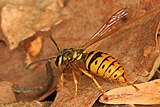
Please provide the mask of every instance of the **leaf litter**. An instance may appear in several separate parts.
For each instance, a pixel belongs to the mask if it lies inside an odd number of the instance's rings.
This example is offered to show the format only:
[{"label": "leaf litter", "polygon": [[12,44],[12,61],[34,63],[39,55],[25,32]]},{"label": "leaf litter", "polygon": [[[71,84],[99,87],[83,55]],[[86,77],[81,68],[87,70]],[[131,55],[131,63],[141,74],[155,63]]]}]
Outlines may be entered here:
[{"label": "leaf litter", "polygon": [[160,79],[156,79],[158,80],[154,80],[149,82],[138,84],[135,85],[141,90],[137,91],[135,90],[130,86],[122,87],[113,89],[105,93],[106,95],[101,96],[99,100],[101,103],[110,104],[138,104],[147,105],[160,104]]},{"label": "leaf litter", "polygon": [[[47,31],[51,28],[50,27],[59,22],[63,19],[61,14],[60,11],[64,6],[63,7],[63,2],[60,0],[54,0],[52,1],[48,0],[42,3],[37,1],[36,3],[29,1],[32,2],[28,5],[18,5],[18,2],[14,4],[9,4],[9,3],[2,7],[1,18],[1,27],[4,35],[7,39],[9,44],[8,44],[11,50],[16,48],[17,46],[18,48],[19,43],[28,38],[33,36],[37,31]],[[12,17],[9,16],[12,15]]]},{"label": "leaf litter", "polygon": [[[109,53],[112,55],[117,56],[114,58],[117,58],[122,64],[126,70],[127,77],[127,81],[128,80],[132,82],[137,81],[141,82],[145,78],[146,72],[148,73],[151,71],[153,64],[155,60],[158,56],[158,51],[156,41],[156,32],[157,26],[159,22],[160,16],[159,5],[155,8],[151,9],[144,14],[136,17],[134,15],[138,14],[138,11],[131,10],[131,16],[127,21],[128,25],[124,26],[110,37],[104,39],[100,45],[98,45],[98,49]],[[78,107],[81,106],[81,107],[86,106],[92,106],[100,94],[100,93],[94,83],[91,82],[93,81],[88,79],[83,76],[79,77],[78,94],[78,96],[74,99],[70,100],[71,96],[73,96],[74,90],[74,86],[72,82],[67,81],[67,82],[61,91],[58,93],[56,98],[52,106],[54,106],[58,105],[67,107],[70,106]],[[114,88],[113,83],[110,81],[110,84],[106,83],[109,81],[105,81],[102,79],[98,78],[99,82],[103,87],[106,90]],[[117,83],[119,86],[123,86],[125,84],[121,84]],[[144,78],[140,79],[141,76],[144,76]]]},{"label": "leaf litter", "polygon": [[[139,16],[135,17],[135,16],[140,14],[138,12],[133,9],[132,13],[131,11],[132,16],[128,21],[129,24],[125,26],[111,37],[107,38],[100,44],[99,45],[97,49],[110,53],[123,64],[124,67],[127,71],[127,78],[129,81],[133,81],[137,80],[137,71],[139,76],[143,74],[143,72],[139,73],[138,71],[143,71],[142,68],[148,71],[150,71],[152,67],[153,63],[158,55],[157,54],[156,45],[155,43],[155,32],[159,18],[158,13],[159,15],[159,9],[158,11],[159,6],[155,6],[155,8],[146,11],[146,14],[143,14],[140,19]],[[78,89],[78,95],[76,99],[70,100],[74,93],[74,83],[71,81],[66,80],[64,88],[59,92],[58,92],[56,100],[53,102],[52,106],[72,106],[76,107],[83,106],[92,106],[93,104],[100,94],[99,90],[97,88],[90,78],[88,78],[85,76],[81,76],[77,79],[79,80]],[[105,80],[99,77],[96,77],[98,81],[105,89],[106,90],[125,85],[126,84],[121,84],[111,81]],[[113,11],[112,7],[109,9],[107,7],[107,12],[105,9],[101,8],[103,10],[101,15],[101,16],[105,16],[102,14],[107,13],[114,14],[115,11],[119,9],[120,8],[115,7]],[[91,26],[85,29],[93,28],[90,30],[93,34],[96,28],[93,27],[98,27],[96,23],[95,25]],[[65,38],[57,37],[61,39],[61,40],[60,44],[64,38],[65,40],[62,44],[63,46],[61,47],[68,46],[68,44],[64,44],[68,42]],[[67,27],[67,32],[58,34],[59,36],[62,35],[69,35],[68,31],[70,31],[71,27]],[[81,37],[85,35],[82,34],[89,34],[84,32],[85,30],[82,32],[80,32],[80,34],[76,35],[77,39],[79,35]],[[85,24],[81,23],[81,25],[76,25],[75,28],[80,30],[79,26],[87,27],[86,26]],[[146,38],[141,38],[134,39],[134,37],[142,36],[144,37],[144,34]],[[47,43],[48,47],[47,48],[48,51],[44,51],[48,54],[49,48],[51,44]],[[26,74],[23,80],[22,78],[24,84],[25,83],[24,79],[30,77]],[[129,43],[128,40],[130,40],[133,45],[133,47],[130,43],[129,46],[125,45]],[[123,40],[119,38],[127,38],[129,37],[130,39]],[[81,15],[77,13],[78,17],[82,19]],[[140,43],[140,44],[136,44],[141,46],[141,47],[135,46],[137,45],[133,43]],[[134,47],[138,47],[140,49],[136,49],[132,50]],[[137,66],[140,61],[142,61],[141,65]],[[30,76],[33,77],[38,76],[34,74]],[[79,6],[79,7],[82,5],[76,5],[76,7]],[[65,22],[63,25],[67,26]],[[133,38],[130,38],[131,36],[128,35],[132,35]],[[148,80],[141,79],[141,80],[148,81]],[[96,11],[97,13],[101,13],[101,12]],[[94,3],[96,1],[92,1],[94,5]],[[91,12],[91,9],[87,10]],[[73,23],[75,19],[73,17]],[[136,34],[140,32],[142,33],[140,34]],[[53,34],[57,36],[57,33]],[[129,52],[127,51],[129,48],[130,50]],[[86,4],[89,3],[87,0]],[[134,18],[136,19],[131,21],[131,19],[135,19]],[[73,35],[73,31],[72,33],[69,33]],[[150,35],[154,35],[154,36],[148,36]],[[86,36],[88,38],[91,36]],[[141,58],[142,56],[146,58]],[[85,11],[82,8],[81,10]],[[92,22],[88,22],[86,23],[90,23]],[[70,9],[74,10],[73,8]],[[110,11],[111,8],[112,11]],[[58,27],[59,28],[63,26]],[[72,40],[72,38],[69,39]],[[113,43],[110,42],[113,41]],[[17,47],[16,44],[15,47]],[[144,67],[141,66],[144,65]],[[73,40],[75,43],[74,39]],[[147,45],[145,44],[148,43]],[[144,46],[144,51],[143,49]],[[36,69],[39,70],[41,69]]]}]

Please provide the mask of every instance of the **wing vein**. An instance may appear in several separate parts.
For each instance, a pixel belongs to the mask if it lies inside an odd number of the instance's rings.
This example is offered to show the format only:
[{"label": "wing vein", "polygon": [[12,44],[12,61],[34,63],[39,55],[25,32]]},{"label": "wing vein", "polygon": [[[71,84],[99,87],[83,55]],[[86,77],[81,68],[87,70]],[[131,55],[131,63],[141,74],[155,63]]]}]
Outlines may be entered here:
[{"label": "wing vein", "polygon": [[124,22],[123,18],[126,18],[128,14],[127,9],[125,8],[123,8],[121,9],[109,18],[109,20],[104,23],[98,30],[86,43],[81,46],[86,49],[86,48],[99,41],[105,38],[110,36],[111,35],[123,26],[124,26]]}]

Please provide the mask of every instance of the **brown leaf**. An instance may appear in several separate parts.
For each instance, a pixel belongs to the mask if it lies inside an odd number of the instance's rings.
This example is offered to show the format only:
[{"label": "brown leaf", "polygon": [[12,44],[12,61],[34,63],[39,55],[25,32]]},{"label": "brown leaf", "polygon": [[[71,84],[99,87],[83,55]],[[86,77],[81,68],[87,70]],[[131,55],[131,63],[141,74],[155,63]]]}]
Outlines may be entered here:
[{"label": "brown leaf", "polygon": [[148,105],[159,104],[160,102],[160,79],[159,79],[149,82],[138,84],[134,85],[136,86],[140,89],[137,91],[132,87],[130,86],[122,87],[113,89],[105,93],[105,95],[101,96],[99,101],[102,103],[109,104],[139,104]]},{"label": "brown leaf", "polygon": [[[21,41],[22,41],[32,36],[38,31],[45,31],[49,30],[52,25],[62,21],[62,18],[60,12],[59,14],[59,10],[63,7],[63,2],[60,0],[50,1],[48,0],[44,2],[37,2],[35,3],[31,1],[30,0],[31,4],[29,5],[20,5],[9,4],[5,5],[2,9],[1,16],[1,24],[2,30],[9,43],[10,50],[11,49],[13,49],[17,47]],[[12,16],[12,17],[9,16],[13,15]],[[18,2],[16,3],[18,4]]]},{"label": "brown leaf", "polygon": [[[150,80],[151,78],[156,76],[156,72],[159,70],[160,58],[160,52],[159,55],[156,59],[152,68],[152,69],[147,77],[140,77],[139,80],[141,80],[143,82]],[[157,48],[160,49],[160,43],[159,32],[160,28],[159,30],[160,24],[159,22],[159,24],[156,31],[157,39],[157,46],[158,44]]]},{"label": "brown leaf", "polygon": [[[112,55],[121,62],[126,70],[127,78],[128,81],[134,81],[138,79],[140,75],[143,75],[143,72],[146,70],[150,71],[152,67],[154,62],[158,55],[158,53],[156,45],[156,36],[155,34],[158,23],[159,23],[160,15],[159,5],[155,8],[151,9],[145,13],[141,14],[142,13],[134,10],[134,9],[130,11],[131,16],[127,21],[128,24],[108,38],[104,39],[100,45],[98,45],[98,49],[109,53]],[[92,106],[93,104],[100,94],[99,90],[98,89],[92,81],[88,78],[84,76],[83,77],[79,77],[78,92],[78,96],[74,99],[70,100],[70,98],[72,98],[74,94],[74,83],[72,82],[67,81],[63,89],[58,93],[56,98],[52,106],[58,106],[56,105],[68,107],[72,106],[77,107],[82,106],[80,107],[87,106]],[[108,83],[102,79],[98,78],[99,82],[103,87],[106,90],[113,88],[115,88],[115,82],[111,81]],[[95,46],[91,48],[94,50]]]},{"label": "brown leaf", "polygon": [[[149,76],[151,78],[144,77],[140,77],[146,75],[151,71],[156,58],[158,57],[157,37],[156,32],[157,27],[159,22],[160,12],[158,7],[151,10],[150,10],[144,14],[139,16],[140,17],[136,20],[137,15],[130,18],[131,19],[127,21],[128,25],[126,26],[109,38],[105,39],[102,43],[98,48],[104,50],[112,55],[121,62],[126,71],[127,77],[128,80],[133,82],[139,79],[138,81],[147,81],[153,77]],[[135,12],[138,14],[138,12],[136,11],[133,11],[132,15],[136,13]],[[147,70],[147,74],[146,72]]]},{"label": "brown leaf", "polygon": [[[147,18],[149,21],[148,17],[153,18],[159,12],[157,12],[159,8],[157,3],[153,3],[157,5],[150,5],[146,10],[145,6],[145,2],[141,7],[141,3],[136,7],[134,2],[138,3],[143,0],[133,0],[135,1],[128,0],[126,3],[126,0],[121,0],[116,2],[112,2],[112,4],[109,4],[108,1],[102,0],[92,0],[80,1],[78,2],[74,0],[70,0],[65,8],[65,9],[70,10],[71,18],[62,22],[62,23],[55,27],[51,31],[53,37],[61,48],[68,48],[72,47],[73,48],[78,47],[88,39],[110,16],[123,7],[129,7],[133,8],[134,15],[131,11],[132,18],[129,18],[129,22],[131,22],[128,27],[131,27],[130,30],[123,30],[116,34],[119,35],[129,35],[133,28],[133,32],[134,30],[136,35],[138,33],[134,29],[139,26],[142,26],[139,24],[138,26],[137,23],[143,22],[143,20],[135,22],[136,27],[134,27],[134,23],[138,18],[143,17],[140,19]],[[26,66],[25,61],[25,52],[23,47],[19,47],[12,51],[10,51],[6,45],[3,45],[0,41],[0,49],[4,51],[0,51],[0,68],[1,70],[0,79],[7,80],[11,81],[19,86],[24,87],[32,87],[46,83],[46,76],[45,69],[44,65],[40,66],[35,69],[29,69],[27,72],[25,69]],[[55,101],[53,105],[57,107],[58,106],[88,106],[92,106],[93,104],[100,94],[100,92],[91,79],[83,75],[78,78],[78,95],[76,99],[70,100],[74,95],[75,87],[73,81],[67,80],[65,82],[64,88],[59,92]],[[107,46],[100,45],[98,49],[103,51],[111,53],[116,59],[119,59],[119,62],[123,64],[125,69],[127,69],[127,73],[128,80],[132,81],[129,76],[135,75],[131,73],[132,69],[130,65],[130,61],[129,58],[126,58],[128,61],[126,65],[125,60],[125,54],[122,60],[120,56],[124,53],[119,53],[119,49],[110,45],[118,43],[121,45],[120,43],[112,40],[112,44],[106,42],[107,38],[102,42]],[[48,37],[49,35],[43,36],[44,38],[42,50],[38,57],[40,59],[56,55],[57,50],[51,41]],[[111,89],[117,87],[121,85],[125,85],[124,83],[116,85],[116,82],[105,80],[100,77],[95,76],[101,86],[102,84],[105,90]],[[146,31],[150,30],[154,34],[154,29],[156,25],[151,24],[148,28],[148,23],[145,28],[142,28]],[[43,7],[46,7],[45,2],[48,7],[48,5],[45,0],[43,3],[39,2],[38,3],[41,9],[43,10]],[[23,2],[19,2],[19,4],[23,4],[23,6],[30,6],[30,2],[25,1]],[[155,57],[149,57],[153,60],[148,59],[149,63],[146,64],[151,64]],[[60,73],[55,66],[54,69],[54,73]],[[120,7],[113,5],[111,5],[116,3],[120,3]],[[29,99],[29,97],[22,96],[21,99]],[[11,1],[12,0],[4,0],[12,2],[10,4],[15,4],[13,2],[18,0]],[[149,55],[151,47],[149,49],[145,55]],[[157,7],[157,11],[153,12],[153,6],[156,10]],[[113,35],[113,38],[117,38],[118,36]],[[155,17],[155,19],[152,23],[157,22]],[[92,50],[97,50],[94,46]],[[48,14],[48,18],[51,14]],[[124,29],[128,26],[124,26],[126,27],[122,29]],[[150,47],[148,44],[147,47]],[[147,15],[143,15],[146,13]],[[130,56],[134,56],[133,54]],[[135,78],[132,79],[135,80]],[[33,4],[32,5],[34,8]],[[147,36],[148,38],[148,33]]]},{"label": "brown leaf", "polygon": [[34,40],[25,44],[26,54],[26,61],[27,65],[33,62],[34,61],[35,61],[36,56],[40,53],[42,46],[42,37],[41,36],[37,36]]},{"label": "brown leaf", "polygon": [[27,101],[28,100],[30,101],[32,99],[40,101],[43,100],[52,93],[56,90],[57,86],[57,82],[58,82],[56,77],[54,73],[53,72],[51,65],[51,62],[48,61],[45,65],[47,77],[47,83],[42,85],[37,86],[28,88],[21,87],[14,85],[13,88],[14,92],[18,94],[16,94],[17,101],[21,101],[23,100]]},{"label": "brown leaf", "polygon": [[16,99],[16,98],[14,93],[12,89],[13,84],[12,84],[9,82],[0,82],[0,91],[1,89],[0,94],[0,104],[7,103],[11,103],[17,100]]}]

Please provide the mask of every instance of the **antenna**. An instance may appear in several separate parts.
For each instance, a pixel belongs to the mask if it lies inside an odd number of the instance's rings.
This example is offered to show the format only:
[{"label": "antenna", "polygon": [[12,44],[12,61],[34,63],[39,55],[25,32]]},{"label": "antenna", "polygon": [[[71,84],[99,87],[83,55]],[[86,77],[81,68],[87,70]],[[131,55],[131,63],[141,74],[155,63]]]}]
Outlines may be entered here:
[{"label": "antenna", "polygon": [[27,69],[34,64],[39,63],[45,61],[51,60],[57,57],[55,56],[52,57],[39,60],[33,62],[28,65],[27,65],[26,69]]},{"label": "antenna", "polygon": [[[51,60],[57,57],[55,56],[52,57],[43,59],[35,61],[29,64],[26,68],[27,69],[34,64],[46,61]],[[60,50],[60,49],[55,41],[50,34],[50,38],[56,47],[59,52]]]},{"label": "antenna", "polygon": [[60,49],[56,42],[52,37],[50,34],[50,38],[56,47],[59,52],[60,50]]}]

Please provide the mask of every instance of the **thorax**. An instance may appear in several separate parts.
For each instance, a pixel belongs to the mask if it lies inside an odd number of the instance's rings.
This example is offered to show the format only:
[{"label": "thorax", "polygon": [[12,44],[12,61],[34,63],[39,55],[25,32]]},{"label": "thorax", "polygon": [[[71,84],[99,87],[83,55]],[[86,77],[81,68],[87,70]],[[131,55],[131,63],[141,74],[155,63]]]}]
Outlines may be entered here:
[{"label": "thorax", "polygon": [[67,49],[64,49],[58,53],[55,63],[57,65],[55,66],[64,65],[66,66],[72,62],[79,60],[85,60],[85,59],[87,55],[87,53],[84,49],[80,48],[78,49],[71,48]]}]

